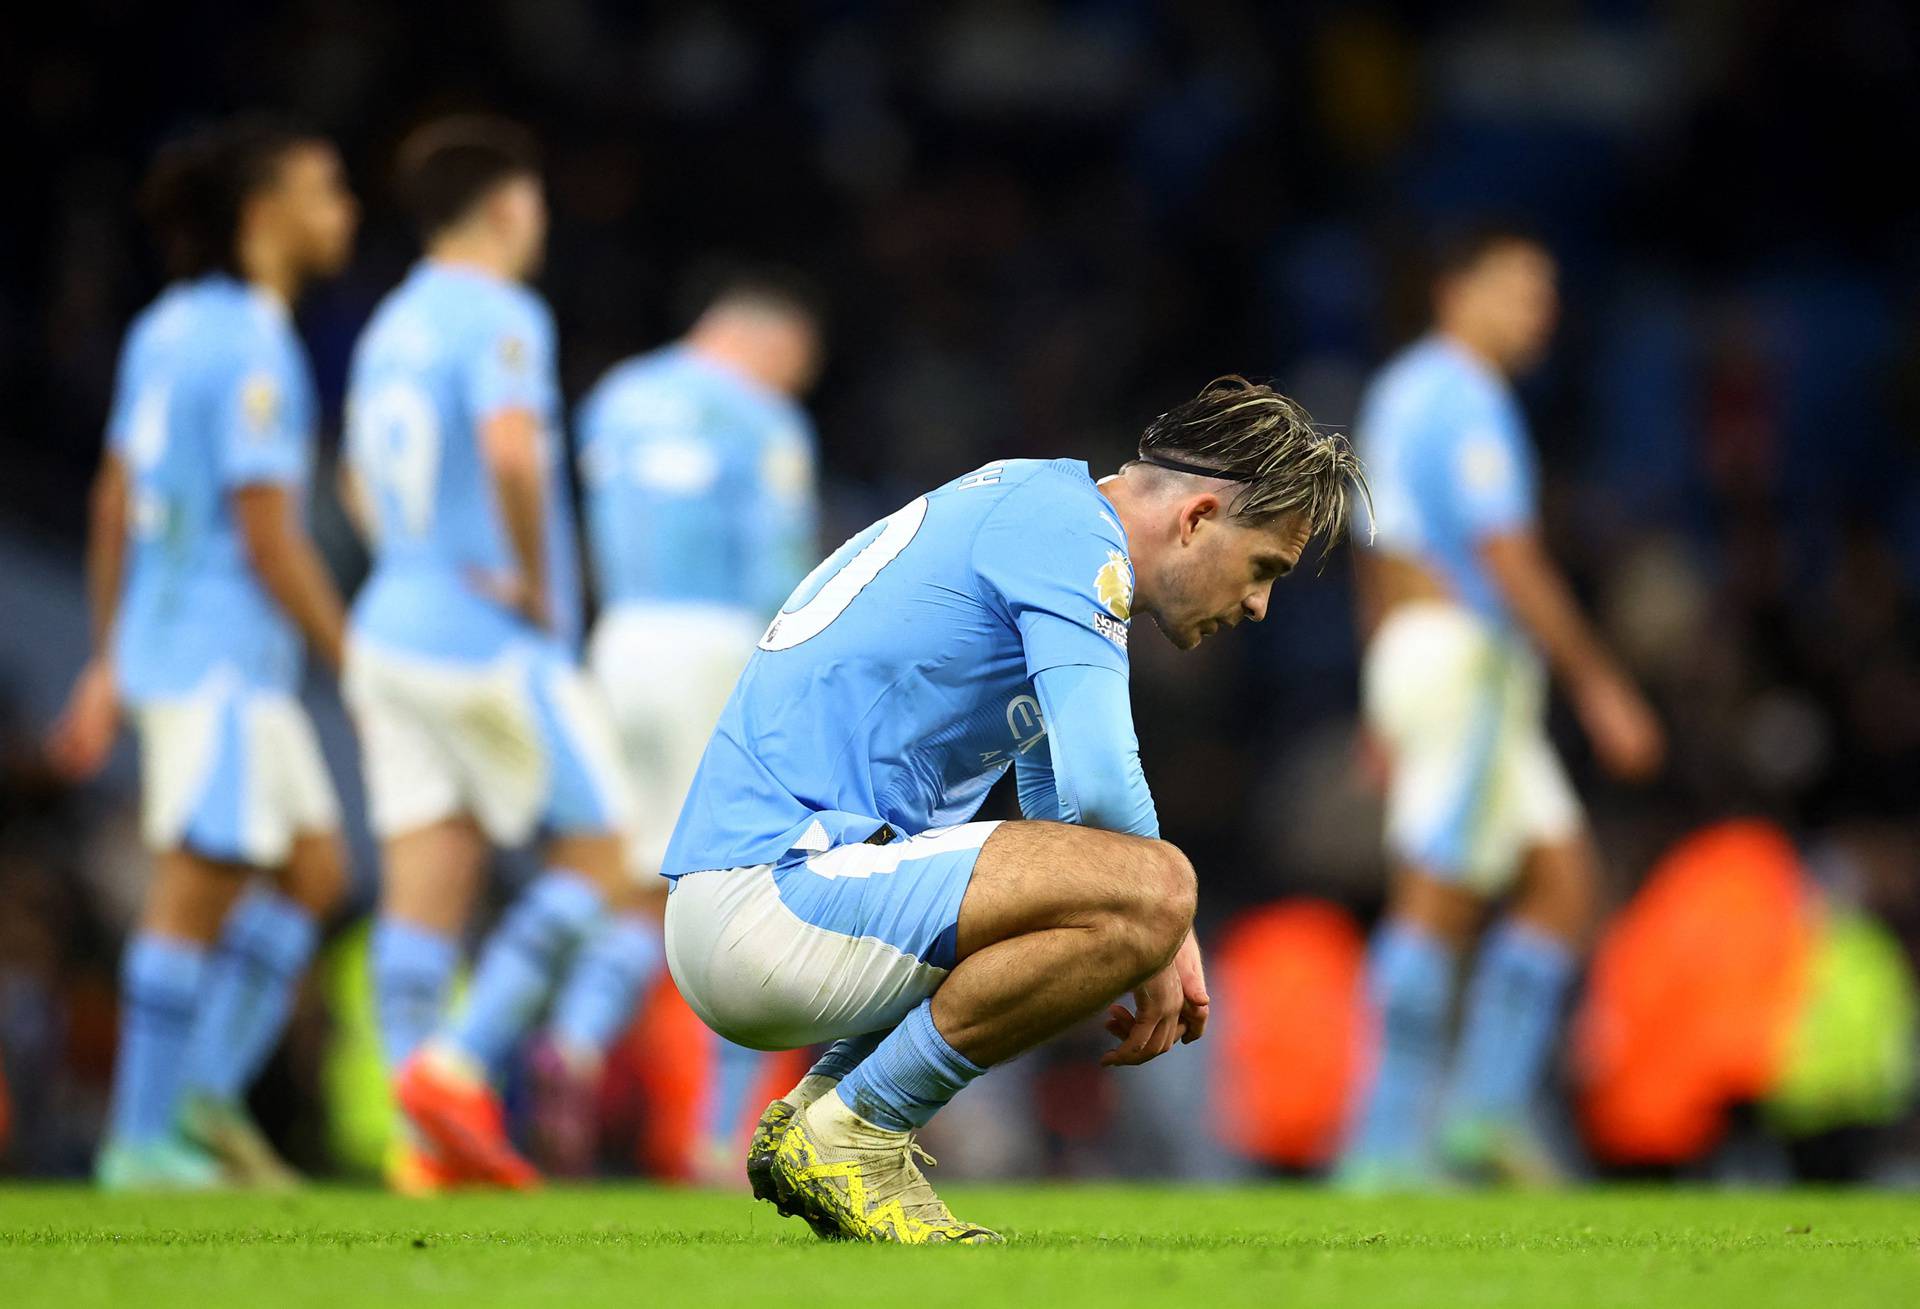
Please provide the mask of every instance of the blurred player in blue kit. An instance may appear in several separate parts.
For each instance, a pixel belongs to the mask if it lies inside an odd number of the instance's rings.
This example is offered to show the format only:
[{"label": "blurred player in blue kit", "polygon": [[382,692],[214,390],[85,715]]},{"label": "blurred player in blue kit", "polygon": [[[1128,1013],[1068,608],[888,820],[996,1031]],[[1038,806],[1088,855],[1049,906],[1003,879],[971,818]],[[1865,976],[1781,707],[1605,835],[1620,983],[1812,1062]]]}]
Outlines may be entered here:
[{"label": "blurred player in blue kit", "polygon": [[143,835],[156,860],[144,907],[122,960],[122,1014],[109,1130],[96,1166],[107,1187],[196,1189],[226,1182],[278,1186],[294,1179],[243,1110],[245,1093],[279,1038],[323,920],[345,891],[337,799],[299,698],[303,637],[333,672],[341,665],[343,605],[304,528],[318,409],[308,363],[291,319],[292,306],[309,281],[338,272],[348,260],[358,213],[333,146],[321,138],[261,119],[234,119],[173,144],[159,154],[142,197],[165,254],[170,284],[132,325],[121,356],[102,466],[93,491],[88,556],[94,651],[51,738],[54,761],[73,777],[91,776],[107,761],[124,704],[140,739]]},{"label": "blurred player in blue kit", "polygon": [[[1269,389],[1229,377],[1154,421],[1123,471],[1097,484],[1080,461],[997,461],[914,500],[845,543],[801,583],[766,630],[719,719],[665,857],[667,958],[682,995],[711,1028],[737,1043],[768,1050],[833,1043],[807,1076],[763,1113],[747,1157],[754,1192],[828,1237],[911,1243],[993,1243],[995,1232],[951,1215],[915,1164],[914,1133],[969,1081],[1131,992],[1133,1004],[1108,1010],[1112,1064],[1141,1063],[1203,1033],[1209,1002],[1191,926],[1198,891],[1193,868],[1160,834],[1131,722],[1128,643],[1132,616],[1148,612],[1178,648],[1265,613],[1273,581],[1291,570],[1312,537],[1339,530],[1358,468],[1341,440],[1318,433],[1298,406]],[[1012,767],[1026,821],[971,823],[990,787]]]},{"label": "blurred player in blue kit", "polygon": [[[560,423],[555,333],[546,305],[524,284],[539,268],[548,224],[535,144],[522,128],[493,118],[453,117],[419,128],[399,150],[399,190],[425,245],[425,257],[377,309],[356,348],[350,377],[348,498],[372,539],[374,570],[352,607],[344,685],[361,737],[372,824],[383,845],[382,891],[372,959],[384,1048],[412,1134],[389,1170],[396,1187],[426,1191],[451,1182],[531,1187],[538,1174],[510,1145],[490,1078],[538,1017],[579,945],[602,926],[606,902],[623,887],[627,793],[605,700],[577,664],[580,617],[578,566]],[[508,909],[482,949],[462,1008],[442,1015],[459,948],[494,847],[518,845],[544,833],[543,870]]]},{"label": "blurred player in blue kit", "polygon": [[[1340,1168],[1344,1181],[1363,1188],[1417,1186],[1436,1178],[1441,1162],[1467,1176],[1546,1182],[1554,1170],[1527,1125],[1527,1111],[1552,1051],[1566,990],[1593,913],[1599,870],[1581,811],[1544,729],[1545,670],[1560,678],[1603,766],[1625,779],[1650,775],[1664,748],[1658,722],[1587,623],[1538,538],[1536,463],[1509,379],[1543,354],[1558,314],[1555,261],[1534,238],[1490,227],[1462,235],[1440,260],[1433,331],[1390,362],[1367,390],[1355,428],[1373,488],[1372,548],[1360,553],[1364,718],[1388,770],[1387,843],[1394,870],[1387,915],[1371,947],[1370,990],[1381,1024],[1381,1053]],[[1480,942],[1450,1076],[1446,1065],[1456,966],[1489,905],[1512,894],[1506,915]]]},{"label": "blurred player in blue kit", "polygon": [[[594,1091],[605,1050],[630,1020],[637,998],[663,965],[658,924],[666,886],[658,877],[667,842],[708,738],[761,630],[816,558],[815,437],[797,398],[811,388],[823,355],[820,321],[806,289],[777,269],[737,273],[721,285],[682,341],[614,366],[580,407],[578,428],[592,562],[602,608],[590,644],[592,670],[610,697],[632,793],[631,884],[613,926],[589,942],[556,1000],[547,1042],[536,1054],[540,1133],[553,1170],[579,1174],[591,1160]],[[721,1041],[702,1121],[695,1172],[712,1180],[737,1175],[731,1147],[765,1057]]]}]

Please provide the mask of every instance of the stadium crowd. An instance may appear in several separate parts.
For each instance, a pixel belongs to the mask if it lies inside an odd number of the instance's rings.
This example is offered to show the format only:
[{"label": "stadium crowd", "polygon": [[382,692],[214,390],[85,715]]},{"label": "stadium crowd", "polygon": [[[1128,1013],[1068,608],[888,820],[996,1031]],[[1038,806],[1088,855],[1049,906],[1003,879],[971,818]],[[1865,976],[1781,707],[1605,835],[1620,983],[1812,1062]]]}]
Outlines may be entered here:
[{"label": "stadium crowd", "polygon": [[[369,210],[360,257],[302,309],[332,436],[352,337],[408,257],[381,174],[400,131],[433,109],[477,103],[523,116],[546,140],[555,223],[547,274],[570,401],[613,360],[684,328],[680,284],[710,256],[743,253],[799,265],[830,291],[832,361],[812,408],[822,436],[828,545],[920,490],[993,456],[1071,455],[1112,466],[1154,402],[1229,369],[1272,377],[1326,423],[1351,422],[1363,377],[1419,326],[1421,239],[1440,221],[1489,207],[1526,217],[1562,258],[1565,325],[1548,365],[1522,389],[1543,452],[1550,541],[1667,721],[1673,754],[1657,787],[1615,788],[1573,756],[1621,907],[1680,839],[1740,814],[1776,824],[1831,921],[1856,913],[1920,959],[1920,450],[1920,216],[1886,179],[1887,149],[1920,126],[1920,38],[1901,6],[1864,0],[1738,16],[1715,6],[1567,5],[1544,17],[1504,5],[976,4],[921,10],[859,4],[626,8],[580,0],[555,6],[322,4],[121,14],[118,40],[101,44],[84,3],[36,66],[0,80],[42,202],[8,213],[0,290],[11,423],[0,439],[0,576],[17,618],[0,637],[0,1065],[6,1080],[8,1170],[56,1173],[83,1169],[103,1108],[112,1044],[113,955],[143,875],[127,784],[70,792],[39,762],[39,734],[84,647],[77,564],[82,507],[121,330],[156,284],[128,199],[157,138],[193,116],[263,102],[304,114],[339,141]],[[1164,828],[1202,871],[1201,934],[1218,943],[1274,902],[1313,896],[1368,922],[1383,894],[1377,808],[1355,744],[1355,652],[1346,559],[1335,554],[1322,575],[1278,592],[1267,624],[1177,665],[1153,638],[1135,644],[1140,737]],[[954,1121],[1012,1124],[940,1153],[981,1173],[1133,1169],[1209,1176],[1247,1164],[1315,1168],[1326,1154],[1233,1137],[1183,1151],[1153,1132],[1149,1078],[1253,1076],[1242,1050],[1105,1080],[1069,1039],[987,1090],[1001,1105]],[[351,1124],[367,1094],[342,1046],[367,1037],[349,981],[355,929],[343,923],[255,1103],[296,1161],[321,1170],[367,1162]],[[1890,1102],[1770,1133],[1842,1142],[1792,1159],[1722,1150],[1722,1173],[1784,1167],[1912,1178],[1920,1151],[1899,1075]],[[662,1009],[607,1089],[619,1166],[688,1169],[648,1137],[647,1107],[685,1099],[651,1063],[679,1019]],[[364,567],[336,509],[322,503],[315,528],[342,578]],[[1091,1150],[1124,1129],[1127,1150]]]}]

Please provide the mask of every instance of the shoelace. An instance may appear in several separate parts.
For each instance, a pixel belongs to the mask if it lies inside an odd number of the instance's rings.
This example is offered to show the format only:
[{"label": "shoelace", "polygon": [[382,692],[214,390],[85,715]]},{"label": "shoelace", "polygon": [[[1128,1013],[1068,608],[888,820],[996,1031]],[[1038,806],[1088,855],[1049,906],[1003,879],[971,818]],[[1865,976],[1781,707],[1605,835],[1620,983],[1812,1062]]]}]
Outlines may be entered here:
[{"label": "shoelace", "polygon": [[937,1160],[912,1137],[900,1146],[898,1169],[887,1172],[880,1186],[876,1187],[871,1204],[876,1208],[896,1199],[900,1199],[902,1211],[909,1217],[925,1224],[952,1224],[956,1221],[925,1178],[918,1165],[937,1167]]}]

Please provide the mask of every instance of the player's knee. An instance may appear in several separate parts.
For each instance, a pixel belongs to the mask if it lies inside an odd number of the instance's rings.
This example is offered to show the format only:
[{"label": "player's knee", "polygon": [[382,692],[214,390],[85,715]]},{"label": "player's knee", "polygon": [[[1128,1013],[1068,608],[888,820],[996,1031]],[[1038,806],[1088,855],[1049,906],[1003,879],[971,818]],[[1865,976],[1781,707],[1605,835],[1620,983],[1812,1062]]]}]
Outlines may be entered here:
[{"label": "player's knee", "polygon": [[1197,908],[1197,878],[1194,868],[1183,852],[1169,842],[1156,841],[1153,850],[1153,870],[1150,878],[1153,906],[1149,916],[1159,939],[1165,943],[1169,954],[1176,949],[1191,928]]},{"label": "player's knee", "polygon": [[1191,864],[1175,846],[1164,841],[1141,841],[1124,882],[1124,903],[1116,907],[1115,927],[1132,949],[1139,972],[1152,972],[1176,951],[1191,925],[1197,905],[1197,881]]},{"label": "player's knee", "polygon": [[279,879],[283,893],[298,903],[316,918],[327,918],[345,901],[349,887],[346,860],[340,841],[332,837],[304,839],[297,844]]}]

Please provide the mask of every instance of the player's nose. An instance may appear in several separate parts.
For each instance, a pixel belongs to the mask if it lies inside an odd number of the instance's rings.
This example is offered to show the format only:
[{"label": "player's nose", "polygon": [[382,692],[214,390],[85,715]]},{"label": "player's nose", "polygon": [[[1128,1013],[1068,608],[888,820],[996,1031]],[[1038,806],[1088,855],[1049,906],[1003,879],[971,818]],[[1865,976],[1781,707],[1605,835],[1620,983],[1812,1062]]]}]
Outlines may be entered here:
[{"label": "player's nose", "polygon": [[1266,615],[1270,596],[1270,585],[1262,587],[1248,596],[1243,603],[1243,609],[1248,619],[1255,622],[1261,622]]}]

